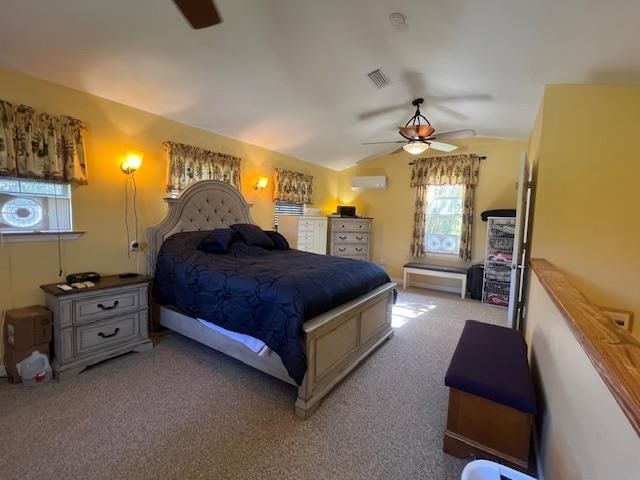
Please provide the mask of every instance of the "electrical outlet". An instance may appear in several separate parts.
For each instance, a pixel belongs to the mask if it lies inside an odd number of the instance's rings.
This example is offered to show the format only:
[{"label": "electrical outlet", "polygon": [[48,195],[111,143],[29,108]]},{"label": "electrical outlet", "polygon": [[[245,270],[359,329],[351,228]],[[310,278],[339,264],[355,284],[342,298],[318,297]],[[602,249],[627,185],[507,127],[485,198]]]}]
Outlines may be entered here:
[{"label": "electrical outlet", "polygon": [[140,245],[138,241],[136,240],[132,240],[129,246],[129,251],[132,252],[138,252],[140,248]]}]

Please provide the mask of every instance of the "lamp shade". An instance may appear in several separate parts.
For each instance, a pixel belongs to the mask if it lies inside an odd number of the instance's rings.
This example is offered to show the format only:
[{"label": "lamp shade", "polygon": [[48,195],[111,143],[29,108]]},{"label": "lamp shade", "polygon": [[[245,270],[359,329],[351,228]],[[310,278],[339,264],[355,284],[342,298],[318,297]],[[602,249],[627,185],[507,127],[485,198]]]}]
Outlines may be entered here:
[{"label": "lamp shade", "polygon": [[410,142],[406,144],[402,147],[402,148],[409,153],[414,155],[419,154],[429,149],[429,145],[427,143],[423,142]]},{"label": "lamp shade", "polygon": [[259,190],[266,188],[269,182],[269,178],[264,176],[260,176],[254,185],[254,189]]},{"label": "lamp shade", "polygon": [[133,152],[128,152],[124,160],[121,164],[121,170],[125,173],[130,174],[136,171],[140,168],[143,158],[142,154],[137,153]]}]

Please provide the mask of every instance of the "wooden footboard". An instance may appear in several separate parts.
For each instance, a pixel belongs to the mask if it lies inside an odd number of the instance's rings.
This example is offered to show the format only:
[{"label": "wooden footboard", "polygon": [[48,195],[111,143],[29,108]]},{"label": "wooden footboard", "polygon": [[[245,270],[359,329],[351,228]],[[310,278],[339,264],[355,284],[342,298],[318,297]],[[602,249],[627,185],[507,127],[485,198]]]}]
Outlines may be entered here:
[{"label": "wooden footboard", "polygon": [[298,390],[298,398],[295,405],[295,413],[302,418],[308,418],[315,410],[324,396],[379,345],[394,334],[391,326],[393,290],[396,283],[388,283],[362,296],[344,304],[308,321],[304,324],[308,369],[303,383]]},{"label": "wooden footboard", "polygon": [[[391,327],[393,290],[396,284],[388,283],[364,295],[337,307],[306,322],[303,326],[305,332],[308,370],[303,383],[298,389],[298,396],[295,406],[296,415],[307,419],[315,411],[323,397],[378,346],[394,334]],[[262,356],[221,334],[205,327],[193,319],[171,308],[155,305],[154,314],[161,325],[237,359],[253,367],[293,385],[296,384],[289,376],[279,356],[273,352]]]}]

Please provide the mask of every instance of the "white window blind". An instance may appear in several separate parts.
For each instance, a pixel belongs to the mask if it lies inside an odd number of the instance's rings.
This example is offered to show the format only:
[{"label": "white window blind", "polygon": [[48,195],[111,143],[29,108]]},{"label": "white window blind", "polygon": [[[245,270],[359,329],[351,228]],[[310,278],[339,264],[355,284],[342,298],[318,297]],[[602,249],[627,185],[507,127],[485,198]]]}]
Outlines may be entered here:
[{"label": "white window blind", "polygon": [[303,215],[304,211],[304,204],[293,203],[280,201],[275,201],[275,226],[278,227],[278,219],[279,215]]}]

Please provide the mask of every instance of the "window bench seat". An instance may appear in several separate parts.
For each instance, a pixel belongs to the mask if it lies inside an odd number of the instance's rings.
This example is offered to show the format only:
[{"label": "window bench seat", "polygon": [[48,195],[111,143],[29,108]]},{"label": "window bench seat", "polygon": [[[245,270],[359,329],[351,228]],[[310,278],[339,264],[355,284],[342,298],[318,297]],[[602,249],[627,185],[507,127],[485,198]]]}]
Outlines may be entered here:
[{"label": "window bench seat", "polygon": [[436,277],[447,278],[451,278],[461,280],[461,298],[464,299],[466,294],[467,274],[467,269],[463,267],[455,267],[436,265],[425,264],[417,262],[411,262],[404,265],[403,270],[403,289],[406,289],[410,274]]}]

